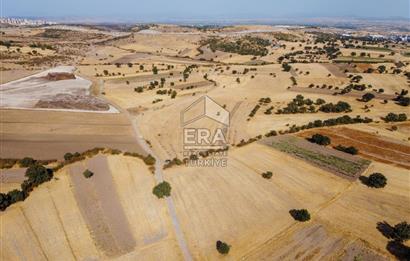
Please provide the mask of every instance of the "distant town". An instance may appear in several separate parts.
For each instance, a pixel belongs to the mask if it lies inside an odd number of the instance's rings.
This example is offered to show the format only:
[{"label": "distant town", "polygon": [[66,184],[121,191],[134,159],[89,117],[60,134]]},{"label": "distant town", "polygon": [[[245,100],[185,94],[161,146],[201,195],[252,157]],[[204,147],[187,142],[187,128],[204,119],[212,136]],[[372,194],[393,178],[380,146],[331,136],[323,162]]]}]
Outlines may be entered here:
[{"label": "distant town", "polygon": [[44,20],[35,20],[23,18],[0,18],[0,24],[5,24],[19,26],[33,26],[48,25],[52,25],[57,24],[56,22],[52,22]]}]

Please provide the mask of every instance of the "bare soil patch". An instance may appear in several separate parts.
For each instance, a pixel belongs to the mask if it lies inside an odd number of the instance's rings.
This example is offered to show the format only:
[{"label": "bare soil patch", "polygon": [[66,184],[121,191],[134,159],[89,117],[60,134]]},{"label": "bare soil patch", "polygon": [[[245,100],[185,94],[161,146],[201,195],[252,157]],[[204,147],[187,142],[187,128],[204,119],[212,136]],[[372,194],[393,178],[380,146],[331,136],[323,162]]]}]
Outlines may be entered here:
[{"label": "bare soil patch", "polygon": [[337,77],[342,77],[344,78],[348,76],[336,65],[334,64],[325,63],[327,64],[322,64],[322,66],[326,68],[330,73]]},{"label": "bare soil patch", "polygon": [[0,172],[0,183],[21,183],[26,179],[25,177],[25,173],[26,169],[24,168],[18,168],[14,169],[1,169]]},{"label": "bare soil patch", "polygon": [[59,72],[51,72],[47,74],[48,75],[44,77],[46,80],[53,81],[67,80],[72,79],[76,79],[75,75],[73,73]]},{"label": "bare soil patch", "polygon": [[102,100],[90,95],[82,95],[62,94],[58,94],[51,97],[43,98],[45,99],[40,99],[34,107],[37,108],[61,109],[74,109],[80,110],[103,111],[108,111],[110,108],[109,104]]},{"label": "bare soil patch", "polygon": [[[100,249],[102,249],[107,256],[112,257],[119,256],[130,252],[134,249],[136,242],[130,230],[129,224],[117,194],[107,162],[106,157],[100,155],[91,159],[84,165],[80,164],[76,164],[71,167],[71,180],[74,186],[74,194],[82,215],[85,220],[95,242]],[[85,169],[91,170],[94,174],[92,178],[86,179],[82,174]]]}]

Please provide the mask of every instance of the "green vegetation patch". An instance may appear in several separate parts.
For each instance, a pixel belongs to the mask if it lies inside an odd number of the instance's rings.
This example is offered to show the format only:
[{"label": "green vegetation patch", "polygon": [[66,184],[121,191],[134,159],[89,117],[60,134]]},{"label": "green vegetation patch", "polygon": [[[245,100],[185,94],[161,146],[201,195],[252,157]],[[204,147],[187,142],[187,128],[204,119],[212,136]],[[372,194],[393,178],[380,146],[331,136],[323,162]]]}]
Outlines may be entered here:
[{"label": "green vegetation patch", "polygon": [[345,56],[341,56],[333,60],[333,62],[340,63],[352,62],[353,63],[382,63],[391,62],[391,60],[387,59],[374,58],[368,57],[363,57]]},{"label": "green vegetation patch", "polygon": [[394,51],[390,49],[385,47],[368,46],[360,46],[358,47],[357,48],[357,49],[361,49],[373,51],[386,52],[390,52]]},{"label": "green vegetation patch", "polygon": [[257,37],[247,36],[238,39],[234,41],[222,38],[218,38],[214,37],[205,40],[201,42],[203,46],[208,45],[210,49],[215,53],[216,50],[231,53],[235,53],[243,55],[266,56],[269,52],[266,47],[270,46],[272,44],[269,40]]},{"label": "green vegetation patch", "polygon": [[279,140],[281,141],[274,141],[271,146],[276,149],[288,153],[316,164],[336,171],[342,174],[346,175],[350,177],[355,177],[357,173],[364,169],[370,162],[366,160],[361,159],[356,162],[332,155],[326,154],[326,151],[320,152],[311,150],[307,148],[303,148],[299,146],[291,141]]}]

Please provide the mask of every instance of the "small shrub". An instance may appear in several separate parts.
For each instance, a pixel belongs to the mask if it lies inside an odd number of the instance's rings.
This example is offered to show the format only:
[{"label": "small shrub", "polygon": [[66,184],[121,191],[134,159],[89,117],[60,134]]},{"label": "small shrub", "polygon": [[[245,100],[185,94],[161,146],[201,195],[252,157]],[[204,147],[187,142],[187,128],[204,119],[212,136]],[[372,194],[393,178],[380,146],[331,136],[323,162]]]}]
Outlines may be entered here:
[{"label": "small shrub", "polygon": [[270,171],[266,171],[268,172],[262,173],[262,177],[266,179],[271,179],[273,175],[274,174]]},{"label": "small shrub", "polygon": [[68,152],[69,153],[65,153],[64,158],[66,161],[70,161],[73,157],[74,155],[72,153]]},{"label": "small shrub", "polygon": [[229,253],[230,249],[230,246],[226,243],[218,240],[216,243],[216,248],[219,253],[224,255]]},{"label": "small shrub", "polygon": [[150,155],[146,156],[143,160],[146,165],[154,165],[156,161],[154,157]]},{"label": "small shrub", "polygon": [[363,95],[361,100],[364,102],[368,102],[375,98],[375,95],[371,93],[367,93]]},{"label": "small shrub", "polygon": [[356,147],[351,146],[347,147],[340,145],[339,145],[335,147],[335,149],[349,154],[356,155],[358,154],[358,149],[354,148]]},{"label": "small shrub", "polygon": [[387,178],[383,175],[380,173],[374,173],[370,175],[367,181],[367,184],[371,187],[378,188],[382,188],[386,186],[387,182]]},{"label": "small shrub", "polygon": [[153,194],[157,196],[159,198],[169,197],[171,192],[171,186],[168,182],[164,181],[165,182],[160,183],[156,186],[153,189]]},{"label": "small shrub", "polygon": [[94,173],[87,169],[87,171],[86,169],[83,173],[84,177],[88,179],[89,178],[91,178],[94,174]]},{"label": "small shrub", "polygon": [[302,209],[298,210],[294,209],[293,210],[289,210],[291,211],[289,212],[294,219],[298,221],[303,222],[309,221],[311,217],[310,218],[310,214],[307,209]]}]

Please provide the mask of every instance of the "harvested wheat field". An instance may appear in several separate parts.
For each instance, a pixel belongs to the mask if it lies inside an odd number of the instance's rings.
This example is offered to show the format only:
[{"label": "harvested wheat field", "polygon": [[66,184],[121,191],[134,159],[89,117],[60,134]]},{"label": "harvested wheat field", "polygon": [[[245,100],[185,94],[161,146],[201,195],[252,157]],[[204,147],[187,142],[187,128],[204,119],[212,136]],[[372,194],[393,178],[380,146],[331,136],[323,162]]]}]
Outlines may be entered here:
[{"label": "harvested wheat field", "polygon": [[[1,260],[14,260],[18,259],[39,260],[62,259],[68,260],[79,259],[107,259],[121,256],[129,260],[142,259],[160,259],[165,257],[173,259],[181,259],[167,213],[165,203],[157,200],[150,192],[155,180],[141,160],[122,156],[105,156],[99,155],[89,160],[71,165],[56,173],[54,180],[45,185],[35,189],[27,200],[12,207],[5,212],[1,213],[2,231],[7,228],[8,233],[1,233],[2,248],[1,255]],[[87,179],[81,173],[87,168],[95,173],[91,178]],[[25,245],[12,243],[21,240],[30,244]]]},{"label": "harvested wheat field", "polygon": [[[213,250],[214,241],[218,239],[226,240],[235,246],[232,250],[232,259],[238,259],[245,255],[255,247],[263,243],[295,224],[288,212],[291,208],[307,207],[313,212],[345,190],[350,186],[350,182],[341,178],[328,174],[324,171],[299,160],[295,160],[291,157],[276,151],[264,145],[253,144],[229,153],[228,168],[179,168],[167,170],[165,177],[175,189],[174,197],[178,215],[181,219],[182,227],[188,241],[189,248],[195,259],[206,260],[217,258],[217,254]],[[270,170],[274,173],[272,180],[266,180],[262,178],[261,173]],[[195,211],[197,218],[191,219],[192,211]],[[249,157],[257,152],[258,157]],[[291,162],[285,165],[281,162]]]}]

